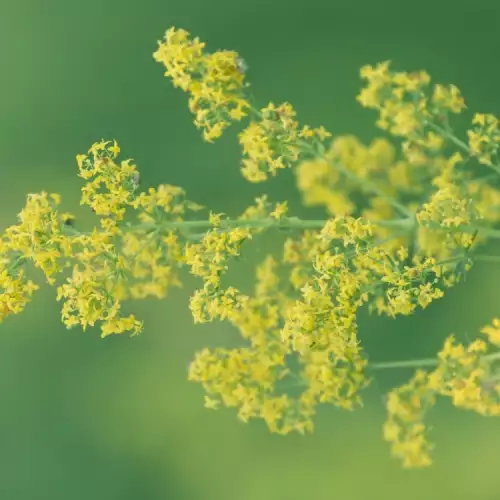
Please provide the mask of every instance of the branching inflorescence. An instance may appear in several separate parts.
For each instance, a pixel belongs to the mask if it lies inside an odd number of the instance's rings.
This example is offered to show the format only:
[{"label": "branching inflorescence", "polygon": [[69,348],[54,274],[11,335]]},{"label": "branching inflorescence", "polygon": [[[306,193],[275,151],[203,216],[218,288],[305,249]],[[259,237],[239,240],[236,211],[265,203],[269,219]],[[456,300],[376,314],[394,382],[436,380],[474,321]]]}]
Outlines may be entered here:
[{"label": "branching inflorescence", "polygon": [[[241,333],[244,347],[205,349],[197,353],[189,369],[189,379],[203,384],[207,408],[234,407],[242,421],[261,417],[273,433],[311,432],[317,405],[325,402],[350,410],[361,404],[361,393],[376,370],[403,367],[416,367],[415,376],[405,385],[390,392],[387,399],[388,417],[382,433],[406,467],[428,466],[432,461],[423,418],[438,396],[450,398],[454,405],[486,415],[500,415],[500,382],[497,362],[500,358],[500,319],[482,329],[483,336],[464,346],[450,335],[435,359],[369,364],[357,335],[357,314],[360,308],[391,317],[415,314],[461,281],[476,259],[498,259],[476,253],[481,243],[500,236],[494,225],[500,221],[499,157],[500,133],[498,121],[493,115],[475,114],[465,141],[455,135],[449,118],[466,108],[460,92],[454,85],[431,85],[428,73],[393,72],[388,62],[360,69],[365,85],[357,98],[361,105],[378,112],[377,125],[395,140],[377,139],[365,146],[355,136],[332,137],[323,127],[301,126],[290,103],[272,104],[257,110],[249,100],[245,62],[234,51],[205,52],[205,44],[182,29],[170,28],[154,55],[174,85],[189,94],[189,108],[206,142],[214,141],[234,122],[247,121],[238,137],[242,150],[242,175],[251,182],[262,182],[286,168],[293,168],[304,205],[322,207],[327,215],[321,220],[305,220],[289,215],[286,202],[272,204],[264,194],[236,218],[210,212],[200,217],[205,209],[187,198],[182,188],[167,185],[141,192],[137,168],[131,160],[118,161],[120,149],[115,140],[95,143],[86,154],[76,155],[80,178],[84,179],[81,201],[99,217],[99,224],[88,232],[78,230],[72,215],[59,211],[60,196],[46,193],[29,195],[17,225],[7,228],[0,239],[0,321],[23,310],[38,287],[27,277],[27,264],[40,269],[49,284],[58,286],[57,299],[62,302],[62,320],[67,327],[100,325],[102,337],[115,333],[140,333],[144,324],[134,316],[121,313],[123,300],[165,297],[170,287],[180,286],[183,267],[203,282],[191,297],[190,306],[195,322],[228,321]],[[275,228],[288,229],[281,256],[267,256],[257,268],[254,294],[250,295],[220,282],[232,260],[240,255],[247,239]]]}]

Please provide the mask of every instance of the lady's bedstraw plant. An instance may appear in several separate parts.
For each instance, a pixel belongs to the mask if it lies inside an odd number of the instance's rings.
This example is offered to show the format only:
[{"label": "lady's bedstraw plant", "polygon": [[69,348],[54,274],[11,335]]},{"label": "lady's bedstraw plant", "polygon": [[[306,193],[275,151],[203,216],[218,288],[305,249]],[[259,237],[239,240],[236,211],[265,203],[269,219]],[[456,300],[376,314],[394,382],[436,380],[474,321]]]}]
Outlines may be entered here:
[{"label": "lady's bedstraw plant", "polygon": [[[207,408],[234,407],[242,421],[261,417],[273,433],[311,432],[317,404],[328,403],[350,410],[361,404],[361,393],[375,370],[412,366],[418,370],[407,384],[390,392],[387,399],[388,418],[382,433],[406,468],[430,465],[432,445],[427,441],[424,417],[439,396],[450,398],[454,405],[486,415],[500,415],[500,319],[482,329],[483,336],[464,346],[450,335],[435,359],[368,364],[357,335],[357,312],[361,308],[392,317],[417,313],[462,280],[476,259],[498,260],[476,253],[480,244],[500,234],[493,226],[500,221],[500,130],[497,117],[476,113],[465,141],[455,136],[450,119],[466,107],[455,85],[431,85],[428,73],[393,72],[387,62],[360,69],[365,85],[358,97],[360,104],[377,112],[377,125],[396,140],[377,139],[367,146],[353,136],[333,137],[324,129],[300,125],[290,103],[273,104],[257,110],[249,100],[245,62],[233,51],[205,52],[205,44],[182,29],[170,28],[153,57],[166,68],[165,76],[189,95],[189,108],[205,140],[212,143],[234,122],[245,122],[238,136],[242,151],[242,174],[251,182],[262,182],[286,168],[294,168],[305,206],[323,206],[326,216],[323,220],[303,220],[288,214],[286,202],[271,204],[264,194],[236,218],[214,213],[199,217],[202,207],[188,200],[182,188],[164,185],[141,192],[138,171],[131,160],[118,160],[120,149],[116,141],[101,141],[77,157],[79,176],[84,180],[81,203],[89,206],[101,221],[87,233],[77,229],[72,215],[60,211],[58,194],[30,194],[17,224],[6,229],[0,240],[0,320],[22,311],[38,287],[27,276],[26,264],[40,268],[49,284],[57,285],[57,299],[62,302],[62,319],[67,327],[100,325],[103,337],[115,333],[140,333],[144,324],[133,315],[124,315],[120,307],[125,299],[164,298],[169,287],[180,285],[180,272],[184,267],[201,279],[201,287],[192,294],[190,306],[195,322],[228,321],[241,333],[245,347],[205,349],[197,353],[189,369],[189,379],[203,384]],[[246,240],[277,227],[289,231],[280,257],[267,256],[257,268],[255,290],[252,296],[220,283],[232,259],[240,255]]]}]

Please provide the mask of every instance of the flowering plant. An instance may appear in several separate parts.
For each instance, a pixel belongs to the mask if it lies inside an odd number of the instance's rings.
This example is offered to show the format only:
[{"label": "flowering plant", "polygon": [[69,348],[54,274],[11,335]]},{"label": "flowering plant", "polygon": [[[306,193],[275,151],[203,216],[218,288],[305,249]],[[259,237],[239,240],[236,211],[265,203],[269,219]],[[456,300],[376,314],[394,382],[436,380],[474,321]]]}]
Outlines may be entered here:
[{"label": "flowering plant", "polygon": [[[100,325],[102,335],[142,332],[143,322],[122,312],[123,300],[165,297],[170,287],[180,286],[183,268],[201,279],[200,287],[191,295],[190,306],[195,323],[228,321],[241,333],[243,347],[207,349],[197,353],[189,368],[189,379],[203,384],[206,408],[235,407],[242,422],[261,417],[273,433],[311,432],[317,405],[326,402],[351,411],[361,404],[361,393],[378,370],[414,367],[416,372],[408,383],[389,392],[387,399],[388,418],[382,433],[406,468],[431,465],[431,448],[423,418],[439,396],[450,398],[454,405],[485,415],[500,415],[500,319],[494,319],[466,346],[450,335],[435,358],[379,363],[368,361],[358,337],[357,314],[360,308],[391,317],[415,314],[462,281],[476,260],[499,261],[500,257],[478,253],[483,243],[500,235],[495,226],[500,220],[500,131],[498,119],[490,114],[475,114],[464,141],[454,131],[452,118],[466,108],[458,87],[431,83],[428,73],[393,72],[388,62],[360,69],[365,85],[358,97],[359,104],[378,113],[377,126],[393,139],[375,139],[367,146],[353,136],[332,137],[324,127],[301,126],[290,103],[271,104],[259,109],[250,97],[246,63],[233,51],[206,52],[205,44],[182,29],[170,28],[154,55],[174,85],[189,94],[189,108],[205,141],[215,142],[233,122],[246,122],[238,136],[242,151],[241,173],[248,181],[259,184],[283,169],[293,168],[304,205],[321,207],[326,215],[320,220],[301,219],[288,213],[287,201],[272,203],[265,194],[257,199],[237,218],[210,212],[187,198],[183,189],[166,184],[141,192],[138,169],[131,160],[118,160],[120,149],[118,142],[101,140],[75,159],[83,182],[81,201],[99,217],[99,225],[83,232],[72,215],[61,211],[59,194],[30,194],[17,224],[7,228],[0,237],[0,320],[23,311],[38,286],[28,278],[30,264],[42,271],[48,283],[57,287],[57,300],[62,302],[62,320],[67,327]],[[279,228],[288,232],[280,257],[268,255],[257,268],[253,295],[225,284],[224,274],[251,238]]]}]

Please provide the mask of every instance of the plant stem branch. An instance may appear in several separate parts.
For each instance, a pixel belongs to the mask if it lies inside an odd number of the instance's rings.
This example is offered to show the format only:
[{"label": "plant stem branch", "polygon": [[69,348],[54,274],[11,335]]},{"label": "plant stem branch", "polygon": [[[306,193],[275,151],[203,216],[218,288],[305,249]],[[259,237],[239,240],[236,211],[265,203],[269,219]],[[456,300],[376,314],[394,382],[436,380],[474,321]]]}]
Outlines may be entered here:
[{"label": "plant stem branch", "polygon": [[[247,220],[243,219],[232,219],[220,221],[220,229],[242,228],[260,228],[267,229],[271,228],[292,229],[322,229],[325,225],[328,219],[313,220],[306,220],[293,217],[285,217],[279,220],[273,218],[251,219]],[[213,224],[208,220],[194,220],[190,221],[178,221],[154,223],[147,223],[125,226],[123,229],[130,232],[137,231],[146,231],[156,229],[210,229],[214,228]],[[414,223],[413,218],[407,218],[403,219],[395,219],[375,221],[371,221],[372,224],[383,227],[396,228],[410,230]]]},{"label": "plant stem branch", "polygon": [[471,257],[473,261],[482,261],[487,262],[500,263],[500,256],[483,255],[479,254],[480,255],[472,255],[472,257]]},{"label": "plant stem branch", "polygon": [[[451,133],[439,126],[434,123],[426,121],[426,124],[432,129],[438,133],[443,137],[453,143],[463,151],[472,156],[473,156],[472,152],[470,148],[466,143],[455,136]],[[487,166],[492,169],[498,174],[500,174],[500,166],[495,164],[487,165]]]},{"label": "plant stem branch", "polygon": [[[380,362],[372,363],[368,365],[370,369],[375,370],[395,369],[408,368],[430,367],[435,366],[439,363],[437,358],[424,358],[422,359],[410,360],[386,362]],[[484,356],[481,358],[489,361],[493,361],[500,360],[500,351],[498,351]]]}]

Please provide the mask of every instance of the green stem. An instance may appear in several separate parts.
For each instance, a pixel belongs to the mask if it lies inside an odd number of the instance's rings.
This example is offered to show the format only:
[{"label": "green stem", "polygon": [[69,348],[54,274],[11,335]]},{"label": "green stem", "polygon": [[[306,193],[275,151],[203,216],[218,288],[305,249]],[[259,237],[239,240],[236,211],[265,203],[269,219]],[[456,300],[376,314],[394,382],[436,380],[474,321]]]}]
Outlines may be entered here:
[{"label": "green stem", "polygon": [[[455,136],[451,133],[439,126],[434,123],[426,121],[426,125],[454,144],[463,151],[469,155],[474,156],[470,148],[466,143]],[[493,169],[496,173],[500,174],[500,165],[493,164],[487,166]]]},{"label": "green stem", "polygon": [[372,370],[397,369],[400,368],[415,368],[429,366],[435,366],[437,363],[437,359],[433,358],[423,358],[425,359],[408,360],[402,361],[382,362],[372,363],[368,365]]},{"label": "green stem", "polygon": [[500,263],[500,256],[480,255],[472,255],[472,257],[471,257],[473,261],[480,261],[489,262]]},{"label": "green stem", "polygon": [[[303,230],[308,229],[322,229],[329,219],[319,219],[313,220],[301,219],[294,217],[285,217],[280,220],[270,218],[252,219],[247,220],[241,219],[230,219],[221,221],[220,228],[225,229],[239,228],[243,227],[248,228],[258,228],[267,229],[274,228]],[[126,225],[121,228],[125,232],[143,232],[154,231],[159,229],[168,230],[188,230],[205,229],[207,230],[215,228],[209,220],[205,219],[203,220],[174,221],[133,224]],[[377,220],[370,221],[374,226],[384,227],[409,231],[416,226],[416,222],[413,213],[411,216],[399,219]],[[493,238],[500,239],[500,229],[497,229],[474,225],[446,228],[446,229],[452,231],[472,233],[479,232],[488,237]],[[74,228],[64,228],[64,231],[75,236],[89,233],[81,232]],[[445,228],[435,228],[444,230]]]},{"label": "green stem", "polygon": [[446,231],[450,233],[479,233],[488,237],[496,239],[500,239],[500,229],[491,228],[475,224],[463,225],[458,226],[454,227],[443,227],[438,223],[434,223],[426,223],[424,227],[428,227],[430,229],[439,231]]},{"label": "green stem", "polygon": [[471,154],[470,148],[466,143],[455,136],[441,127],[432,122],[426,121],[426,125],[428,126],[443,137],[447,139],[454,144],[460,148],[460,149],[468,154]]},{"label": "green stem", "polygon": [[[412,368],[427,367],[436,366],[439,361],[437,358],[425,358],[421,359],[400,361],[386,362],[382,362],[372,363],[368,365],[372,370],[399,369],[402,368]],[[493,353],[483,356],[482,359],[490,361],[500,360],[500,351]]]},{"label": "green stem", "polygon": [[[267,229],[271,228],[294,229],[322,229],[325,225],[328,219],[313,220],[306,220],[293,217],[285,217],[279,220],[273,218],[251,219],[247,220],[241,219],[237,219],[221,220],[220,229],[242,228],[240,227],[253,228],[260,228]],[[209,220],[195,220],[191,221],[163,222],[157,223],[148,223],[126,226],[122,230],[130,232],[139,231],[146,231],[159,228],[164,229],[213,229],[214,227]],[[382,227],[397,228],[408,230],[413,227],[414,222],[413,218],[406,218],[404,219],[396,219],[375,221],[371,221],[372,224]]]}]

